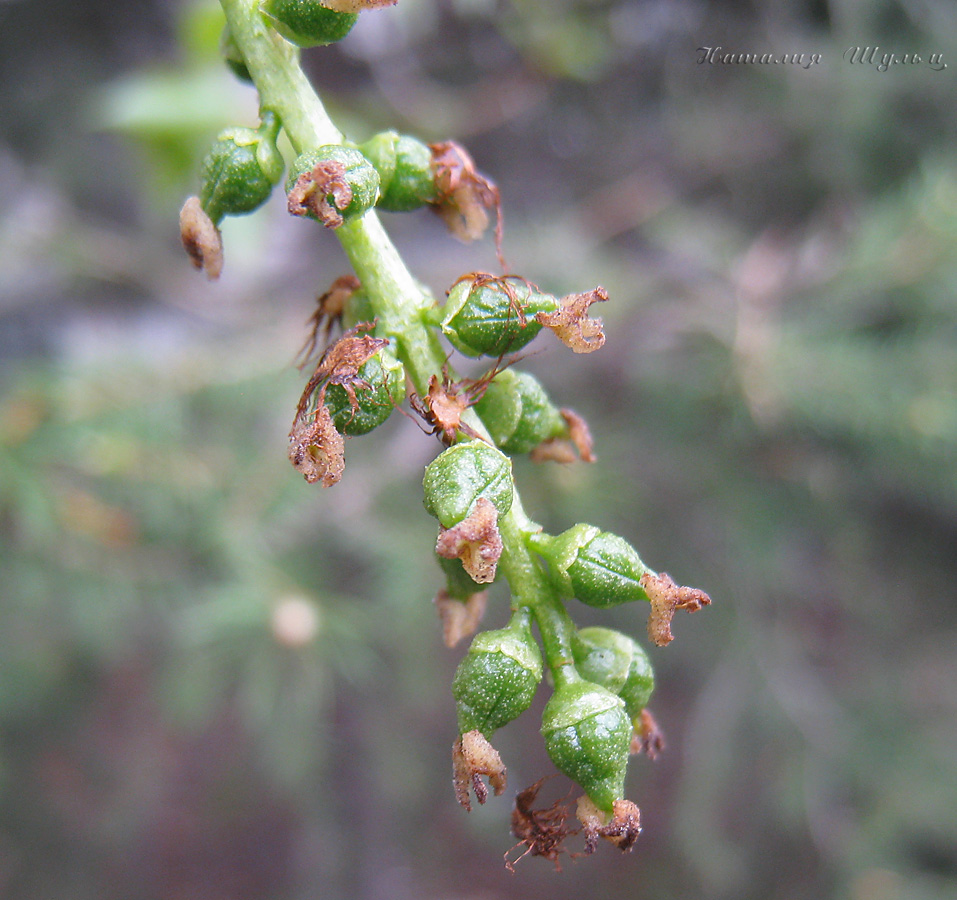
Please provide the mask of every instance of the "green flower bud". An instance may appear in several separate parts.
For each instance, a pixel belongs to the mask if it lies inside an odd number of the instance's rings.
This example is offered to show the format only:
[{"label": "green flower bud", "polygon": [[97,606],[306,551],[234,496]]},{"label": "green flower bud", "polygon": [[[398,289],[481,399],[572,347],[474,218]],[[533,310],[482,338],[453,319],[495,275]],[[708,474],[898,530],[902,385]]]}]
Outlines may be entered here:
[{"label": "green flower bud", "polygon": [[542,385],[531,375],[508,368],[496,376],[489,384],[482,398],[476,403],[475,408],[496,444],[504,451],[511,454],[526,453],[547,440],[567,435],[568,427],[558,408],[550,401]]},{"label": "green flower bud", "polygon": [[292,165],[286,187],[290,213],[315,219],[330,227],[338,227],[345,219],[361,215],[375,204],[379,190],[379,176],[375,169],[359,150],[341,145],[325,145],[302,153]]},{"label": "green flower bud", "polygon": [[325,391],[325,405],[329,410],[336,430],[345,435],[355,436],[368,433],[386,421],[395,407],[403,399],[405,375],[403,365],[386,350],[381,349],[358,368],[356,379],[352,386],[354,391],[355,403],[346,388],[338,384],[330,384]]},{"label": "green flower bud", "polygon": [[284,165],[283,160],[276,145],[280,124],[278,117],[270,112],[263,112],[261,128],[257,130],[241,127],[231,128],[221,133],[202,163],[201,174],[200,202],[203,209],[217,226],[224,216],[252,212],[268,199],[274,184],[280,179]]},{"label": "green flower bud", "polygon": [[654,676],[648,656],[640,645],[630,637],[610,629],[598,627],[588,627],[577,632],[572,641],[572,649],[576,667],[582,677],[611,691],[624,700],[628,715],[634,721],[646,706],[654,688]]},{"label": "green flower bud", "polygon": [[535,319],[535,313],[556,311],[559,307],[559,300],[552,295],[540,292],[523,279],[514,276],[500,277],[480,273],[467,276],[455,283],[449,291],[448,299],[442,310],[441,329],[453,346],[465,355],[475,357],[482,355],[499,356],[516,351],[531,341],[543,327]]},{"label": "green flower bud", "polygon": [[432,166],[432,152],[428,145],[412,137],[391,131],[378,134],[359,147],[363,153],[374,165],[380,176],[380,196],[376,206],[387,211],[402,212],[414,210],[436,201],[438,197]]},{"label": "green flower bud", "polygon": [[329,44],[341,40],[351,30],[358,18],[358,13],[336,12],[317,0],[262,0],[260,7],[272,26],[285,38],[300,47],[305,48]]},{"label": "green flower bud", "polygon": [[454,445],[443,452],[426,467],[424,481],[425,507],[446,529],[451,528],[467,517],[477,500],[484,497],[492,503],[500,516],[506,514],[511,507],[513,496],[511,460],[497,449],[479,439]]},{"label": "green flower bud", "polygon": [[459,665],[453,680],[452,689],[456,701],[459,731],[463,734],[478,729],[488,738],[496,730],[516,718],[530,706],[543,673],[541,653],[530,631],[530,614],[526,609],[514,614],[508,628],[479,633],[473,640],[468,652]]},{"label": "green flower bud", "polygon": [[587,681],[575,681],[558,688],[546,706],[543,715],[542,732],[548,754],[558,769],[578,783],[599,809],[611,812],[615,801],[623,797],[625,776],[633,727],[625,708],[624,701],[605,688]]},{"label": "green flower bud", "polygon": [[531,535],[528,539],[530,546],[545,557],[552,564],[554,577],[560,588],[566,595],[575,597],[587,605],[604,608],[638,600],[651,601],[640,581],[642,576],[653,573],[645,566],[632,546],[621,537],[586,525],[577,525],[555,537],[542,534]]}]

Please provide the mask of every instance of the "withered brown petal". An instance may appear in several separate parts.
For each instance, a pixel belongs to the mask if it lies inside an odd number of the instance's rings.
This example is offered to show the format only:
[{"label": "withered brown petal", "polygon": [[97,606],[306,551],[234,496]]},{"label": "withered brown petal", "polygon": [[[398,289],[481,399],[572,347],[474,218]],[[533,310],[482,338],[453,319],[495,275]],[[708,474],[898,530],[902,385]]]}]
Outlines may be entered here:
[{"label": "withered brown petal", "polygon": [[205,270],[208,278],[213,281],[220,276],[223,265],[223,249],[221,233],[208,215],[202,208],[199,197],[191,196],[185,202],[180,213],[180,234],[183,245],[195,268]]},{"label": "withered brown petal", "polygon": [[436,552],[446,559],[461,559],[463,567],[475,582],[482,584],[494,581],[498,561],[502,554],[503,544],[497,525],[497,510],[493,503],[484,497],[480,497],[475,503],[469,515],[456,525],[448,529],[442,528],[436,544]]}]

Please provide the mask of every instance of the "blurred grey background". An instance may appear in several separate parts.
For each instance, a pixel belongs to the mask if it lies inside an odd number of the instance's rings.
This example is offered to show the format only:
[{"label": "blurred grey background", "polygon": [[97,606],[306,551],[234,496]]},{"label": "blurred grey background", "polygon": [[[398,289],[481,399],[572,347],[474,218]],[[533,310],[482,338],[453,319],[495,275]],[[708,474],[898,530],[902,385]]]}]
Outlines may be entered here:
[{"label": "blurred grey background", "polygon": [[[430,557],[435,525],[421,508],[421,469],[439,446],[398,415],[371,437],[348,442],[344,480],[330,492],[308,487],[285,460],[285,437],[303,378],[293,365],[317,296],[347,267],[332,235],[284,214],[282,198],[225,226],[226,274],[213,285],[191,270],[178,245],[175,219],[207,145],[224,125],[256,123],[255,97],[217,59],[221,15],[215,2],[0,2],[0,896],[22,900],[137,900],[629,898],[920,900],[957,897],[957,158],[957,7],[943,0],[706,3],[701,0],[410,0],[362,19],[342,45],[306,52],[307,68],[338,122],[357,141],[390,126],[430,140],[458,137],[503,191],[509,266],[555,293],[606,286],[608,343],[600,353],[574,358],[544,338],[523,364],[591,423],[600,461],[593,466],[516,466],[528,510],[551,531],[585,520],[627,536],[649,564],[712,593],[712,607],[675,623],[676,642],[652,653],[659,683],[652,705],[670,746],[659,760],[633,759],[627,792],[641,807],[645,832],[633,854],[565,859],[561,876],[538,858],[507,872],[509,797],[466,815],[452,799],[449,753],[456,729],[449,681],[462,651],[443,648],[431,600],[441,581]],[[440,295],[460,273],[495,267],[492,243],[458,245],[427,212],[385,218],[414,273]],[[497,735],[515,790],[552,771],[539,737],[535,709]],[[734,53],[821,53],[817,65],[697,63],[703,46]],[[623,606],[607,614],[576,608],[575,619],[643,634],[645,611]],[[887,69],[846,58],[853,46],[922,57]],[[508,601],[499,589],[485,623],[502,624]]]}]

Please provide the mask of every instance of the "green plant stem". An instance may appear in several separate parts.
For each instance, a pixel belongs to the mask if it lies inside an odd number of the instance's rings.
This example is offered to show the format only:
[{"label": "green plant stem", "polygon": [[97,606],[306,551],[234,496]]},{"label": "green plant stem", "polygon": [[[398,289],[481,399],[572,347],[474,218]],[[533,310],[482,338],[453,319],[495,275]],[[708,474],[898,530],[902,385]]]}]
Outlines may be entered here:
[{"label": "green plant stem", "polygon": [[[418,395],[425,396],[431,375],[440,374],[447,357],[428,320],[433,298],[417,284],[381,224],[374,209],[336,229],[336,233],[368,297],[381,331],[392,340]],[[299,51],[268,27],[258,10],[258,0],[220,0],[232,35],[244,58],[260,96],[260,108],[276,112],[296,153],[327,144],[341,144],[343,139],[299,65]],[[536,557],[526,547],[525,536],[541,529],[525,515],[517,490],[511,512],[499,520],[504,547],[500,565],[513,593],[513,607],[530,609],[538,622],[547,661],[558,686],[578,678],[572,663],[571,642],[574,626]],[[478,433],[488,438],[488,431],[471,408],[463,418]]]}]

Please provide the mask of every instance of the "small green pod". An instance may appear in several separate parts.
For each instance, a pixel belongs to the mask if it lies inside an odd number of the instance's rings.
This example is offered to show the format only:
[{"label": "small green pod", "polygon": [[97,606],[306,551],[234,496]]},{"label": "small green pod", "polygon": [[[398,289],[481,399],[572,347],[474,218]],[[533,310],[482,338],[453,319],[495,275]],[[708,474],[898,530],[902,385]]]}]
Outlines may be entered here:
[{"label": "small green pod", "polygon": [[633,726],[623,700],[605,688],[587,681],[574,681],[558,688],[548,702],[543,713],[542,732],[548,754],[558,769],[578,783],[599,809],[611,812],[615,800],[622,799]]},{"label": "small green pod", "polygon": [[494,731],[516,718],[530,706],[543,673],[541,652],[531,633],[529,612],[523,609],[514,614],[507,628],[479,633],[473,640],[468,652],[457,668],[452,685],[452,691],[456,701],[459,732],[463,734],[473,730],[480,730],[486,738],[490,738]]},{"label": "small green pod", "polygon": [[392,212],[405,212],[414,210],[435,202],[438,197],[432,165],[432,152],[428,145],[411,136],[401,135],[394,131],[378,133],[359,148],[372,163],[380,175],[380,195],[376,205],[381,209]]},{"label": "small green pod", "polygon": [[540,382],[528,373],[507,369],[496,376],[488,386],[483,396],[476,404],[476,410],[489,431],[496,444],[504,451],[511,454],[527,453],[546,440],[567,435],[567,425],[558,408],[552,403]]},{"label": "small green pod", "polygon": [[654,688],[654,676],[650,661],[643,648],[630,637],[614,630],[600,627],[587,627],[577,632],[572,639],[572,649],[576,667],[582,677],[611,691],[624,700],[628,715],[634,721],[647,705]]},{"label": "small green pod", "polygon": [[512,468],[510,458],[480,439],[453,445],[442,453],[426,467],[423,485],[425,494],[424,503],[427,511],[437,519],[444,528],[451,528],[466,518],[477,500],[484,496],[495,506],[499,516],[506,514],[511,507],[513,496]]},{"label": "small green pod", "polygon": [[593,526],[577,525],[555,537],[539,534],[528,536],[529,545],[551,563],[556,582],[566,596],[573,596],[589,606],[604,608],[638,600],[651,601],[640,581],[645,574],[655,574],[644,565],[634,548],[622,538],[609,532],[603,532]]},{"label": "small green pod", "polygon": [[306,48],[330,44],[340,40],[347,35],[358,19],[358,13],[345,13],[329,9],[317,0],[262,0],[260,8],[267,18],[268,23],[286,39],[299,47]]},{"label": "small green pod", "polygon": [[[320,163],[338,163],[342,166],[341,184],[347,185],[351,195],[349,201],[340,206],[337,200],[338,186],[330,186],[323,196],[332,210],[344,219],[359,216],[374,206],[379,193],[379,176],[372,164],[355,148],[332,144],[305,151],[292,163],[286,185],[287,194],[292,194],[300,177],[316,170]],[[306,201],[297,213],[321,221],[310,201]]]},{"label": "small green pod", "polygon": [[555,312],[559,307],[559,300],[552,295],[537,291],[523,279],[516,277],[497,277],[486,275],[475,275],[456,282],[449,291],[447,301],[442,310],[440,326],[444,334],[457,350],[470,357],[485,355],[500,356],[519,350],[531,341],[543,327],[534,319],[537,312]]},{"label": "small green pod", "polygon": [[263,204],[280,178],[284,167],[283,159],[276,145],[280,124],[278,117],[269,111],[263,113],[260,129],[238,127],[227,129],[221,133],[202,162],[200,174],[201,185],[199,195],[201,207],[217,226],[225,215],[236,215],[251,212]]},{"label": "small green pod", "polygon": [[344,435],[355,436],[365,434],[384,423],[404,396],[405,373],[402,364],[387,350],[381,349],[358,368],[358,381],[354,383],[355,405],[344,387],[336,384],[328,385],[325,395],[325,406],[329,409],[335,429]]}]

